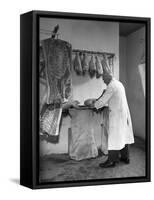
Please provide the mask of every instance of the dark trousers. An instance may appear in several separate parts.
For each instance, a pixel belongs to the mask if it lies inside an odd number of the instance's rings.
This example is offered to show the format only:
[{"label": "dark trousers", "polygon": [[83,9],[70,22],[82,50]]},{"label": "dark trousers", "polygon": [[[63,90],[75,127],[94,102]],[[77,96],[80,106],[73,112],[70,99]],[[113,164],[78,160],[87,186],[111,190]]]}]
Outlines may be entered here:
[{"label": "dark trousers", "polygon": [[108,153],[108,159],[113,162],[118,162],[120,158],[126,160],[124,159],[129,159],[129,146],[127,143],[123,149],[119,150],[109,150]]}]

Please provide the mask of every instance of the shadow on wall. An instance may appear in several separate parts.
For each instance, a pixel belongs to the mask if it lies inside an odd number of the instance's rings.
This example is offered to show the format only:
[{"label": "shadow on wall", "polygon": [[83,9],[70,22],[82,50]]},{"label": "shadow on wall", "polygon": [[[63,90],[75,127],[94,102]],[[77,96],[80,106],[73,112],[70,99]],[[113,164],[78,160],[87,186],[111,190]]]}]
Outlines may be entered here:
[{"label": "shadow on wall", "polygon": [[126,93],[130,110],[132,119],[134,134],[139,137],[143,139],[145,139],[145,100],[143,86],[146,83],[142,83],[141,75],[138,67],[140,63],[141,58],[143,51],[143,47],[140,43],[140,39],[145,37],[145,27],[144,27],[140,29],[133,33],[132,33],[126,37],[122,37],[120,41],[120,45],[121,51],[126,52],[124,53],[124,57],[120,56],[120,60],[123,65],[120,65],[120,72],[121,80],[124,84],[126,89]]},{"label": "shadow on wall", "polygon": [[81,103],[79,104],[84,104],[84,102],[86,99],[93,98],[98,98],[102,93],[102,92],[106,87],[106,86],[103,81],[102,78],[97,78],[99,79],[95,78],[97,77],[91,78],[90,77],[88,74],[84,76],[79,76],[73,71],[72,77],[73,95],[73,99],[76,100],[77,100]]},{"label": "shadow on wall", "polygon": [[137,62],[135,66],[134,64],[134,68],[131,68],[129,72],[131,77],[128,78],[128,86],[126,92],[127,90],[127,95],[130,108],[132,119],[134,131],[135,135],[145,139],[145,99],[144,95],[141,81],[140,76],[138,69],[138,65]]}]

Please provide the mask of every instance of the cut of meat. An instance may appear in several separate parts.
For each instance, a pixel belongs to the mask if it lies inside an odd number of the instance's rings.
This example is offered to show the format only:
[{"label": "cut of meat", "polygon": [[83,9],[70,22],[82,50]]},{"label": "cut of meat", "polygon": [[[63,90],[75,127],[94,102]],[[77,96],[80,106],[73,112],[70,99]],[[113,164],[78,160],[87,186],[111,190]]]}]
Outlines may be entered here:
[{"label": "cut of meat", "polygon": [[103,70],[101,62],[98,56],[96,56],[96,78],[100,78],[102,76],[103,72]]},{"label": "cut of meat", "polygon": [[88,57],[86,53],[84,55],[83,53],[82,65],[83,75],[85,75],[89,70],[89,66]]},{"label": "cut of meat", "polygon": [[96,68],[94,54],[93,56],[92,54],[91,59],[89,63],[89,73],[91,77],[95,77],[94,76],[96,72]]},{"label": "cut of meat", "polygon": [[77,51],[74,61],[74,68],[75,72],[79,75],[82,75],[83,71],[82,70],[81,59],[79,54]]},{"label": "cut of meat", "polygon": [[102,64],[103,72],[105,73],[112,74],[112,70],[109,65],[107,61],[107,58],[104,58],[101,63]]},{"label": "cut of meat", "polygon": [[50,104],[56,99],[60,99],[61,101],[62,102],[64,98],[63,95],[63,90],[64,84],[71,74],[72,62],[71,56],[72,54],[72,50],[71,45],[67,42],[62,40],[56,39],[47,39],[42,41],[43,53],[44,53],[45,61],[46,74],[48,89],[48,94],[47,103]]},{"label": "cut of meat", "polygon": [[71,96],[72,92],[71,78],[72,60],[72,50],[71,45],[67,42],[62,40],[56,39],[47,39],[42,41],[43,53],[45,61],[46,84],[45,84],[43,88],[41,86],[40,89],[41,100],[40,107],[41,107],[40,111],[41,111],[44,103],[46,103],[47,104],[46,109],[40,117],[40,134],[43,134],[48,135],[48,138],[51,138],[51,136],[57,137],[59,134],[59,130],[61,118],[62,110],[62,103]]},{"label": "cut of meat", "polygon": [[41,133],[46,134],[49,136],[57,136],[59,133],[59,127],[62,111],[62,107],[58,108],[52,108],[52,109],[48,107],[43,115],[40,120],[40,125]]}]

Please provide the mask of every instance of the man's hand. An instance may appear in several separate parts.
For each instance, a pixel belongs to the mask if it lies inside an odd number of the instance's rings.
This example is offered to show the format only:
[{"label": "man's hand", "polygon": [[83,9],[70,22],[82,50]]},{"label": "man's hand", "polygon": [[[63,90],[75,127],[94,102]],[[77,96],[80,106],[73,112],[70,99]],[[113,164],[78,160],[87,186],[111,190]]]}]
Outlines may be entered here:
[{"label": "man's hand", "polygon": [[69,101],[63,104],[63,109],[68,109],[72,107],[77,108],[79,103],[81,102],[75,101]]},{"label": "man's hand", "polygon": [[81,103],[79,101],[75,100],[71,102],[71,106],[75,108],[78,108],[78,105]]},{"label": "man's hand", "polygon": [[95,108],[95,105],[94,107],[96,100],[93,100],[91,104],[90,105],[91,108]]}]

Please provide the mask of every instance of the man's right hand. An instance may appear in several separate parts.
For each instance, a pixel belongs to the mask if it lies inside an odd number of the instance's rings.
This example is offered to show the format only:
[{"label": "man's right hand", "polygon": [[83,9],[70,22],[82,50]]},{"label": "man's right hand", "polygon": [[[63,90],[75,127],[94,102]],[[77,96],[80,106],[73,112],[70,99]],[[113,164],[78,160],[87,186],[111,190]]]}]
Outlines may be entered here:
[{"label": "man's right hand", "polygon": [[96,100],[93,100],[91,104],[90,105],[91,108],[95,108],[95,104]]}]

